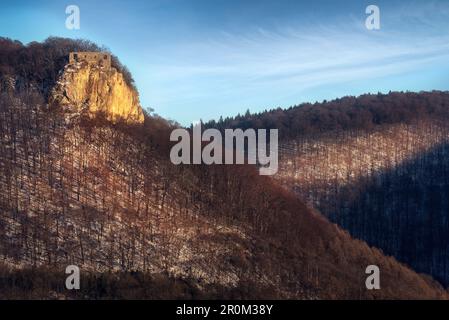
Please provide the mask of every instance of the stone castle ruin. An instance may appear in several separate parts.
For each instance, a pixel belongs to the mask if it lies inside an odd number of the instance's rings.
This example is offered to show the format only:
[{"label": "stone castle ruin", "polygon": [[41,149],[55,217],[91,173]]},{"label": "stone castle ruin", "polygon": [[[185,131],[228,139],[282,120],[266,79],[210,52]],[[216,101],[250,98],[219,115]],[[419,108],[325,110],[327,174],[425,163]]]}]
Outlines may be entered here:
[{"label": "stone castle ruin", "polygon": [[90,65],[101,66],[107,69],[111,69],[111,56],[109,53],[101,52],[71,52],[69,55],[69,63],[72,64],[79,62],[85,61],[86,62]]}]

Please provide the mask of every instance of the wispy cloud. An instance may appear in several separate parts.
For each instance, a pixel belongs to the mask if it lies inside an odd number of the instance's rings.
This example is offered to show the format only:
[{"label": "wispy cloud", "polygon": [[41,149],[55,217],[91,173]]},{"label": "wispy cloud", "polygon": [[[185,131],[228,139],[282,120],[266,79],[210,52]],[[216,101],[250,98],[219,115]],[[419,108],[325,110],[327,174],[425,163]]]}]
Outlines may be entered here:
[{"label": "wispy cloud", "polygon": [[[172,55],[167,57],[166,63],[150,64],[146,66],[159,86],[160,101],[168,105],[197,104],[201,107],[218,100],[223,104],[235,97],[233,103],[252,101],[251,96],[257,95],[270,97],[266,101],[274,106],[285,101],[284,97],[294,97],[297,93],[297,102],[303,93],[312,88],[339,85],[361,80],[366,81],[380,79],[438,65],[449,61],[449,34],[436,30],[436,23],[440,27],[449,25],[440,18],[449,15],[449,6],[443,6],[431,2],[393,11],[382,12],[382,29],[378,31],[369,31],[364,28],[364,16],[314,25],[285,25],[270,30],[257,26],[238,34],[225,31],[214,35],[213,39],[191,43],[183,46],[173,46]],[[435,13],[435,6],[438,6],[438,22],[429,16]]]}]

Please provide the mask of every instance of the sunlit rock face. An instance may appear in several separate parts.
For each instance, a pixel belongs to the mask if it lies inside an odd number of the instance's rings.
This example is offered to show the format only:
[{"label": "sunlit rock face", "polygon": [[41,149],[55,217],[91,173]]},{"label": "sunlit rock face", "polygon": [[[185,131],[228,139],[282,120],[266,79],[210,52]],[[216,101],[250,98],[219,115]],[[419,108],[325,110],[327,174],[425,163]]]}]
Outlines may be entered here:
[{"label": "sunlit rock face", "polygon": [[122,73],[118,72],[115,68],[108,68],[92,65],[82,62],[72,64],[68,64],[65,68],[51,95],[50,102],[55,102],[63,106],[68,106],[72,111],[87,112],[90,116],[94,116],[99,113],[104,113],[108,119],[114,122],[122,119],[129,123],[142,123],[144,119],[143,111],[140,105],[137,91],[128,85],[125,80]]}]

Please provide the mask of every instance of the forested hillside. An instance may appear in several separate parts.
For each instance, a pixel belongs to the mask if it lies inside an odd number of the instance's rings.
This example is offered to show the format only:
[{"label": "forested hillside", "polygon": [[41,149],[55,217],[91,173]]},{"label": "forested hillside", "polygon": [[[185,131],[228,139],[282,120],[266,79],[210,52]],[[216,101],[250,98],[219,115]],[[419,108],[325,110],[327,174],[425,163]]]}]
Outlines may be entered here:
[{"label": "forested hillside", "polygon": [[[101,113],[94,120],[47,103],[46,91],[35,87],[32,81],[1,91],[0,99],[0,297],[55,298],[127,298],[299,298],[303,299],[448,298],[447,292],[430,277],[418,274],[363,242],[355,239],[308,207],[292,192],[282,187],[270,177],[259,176],[255,167],[242,165],[222,166],[191,165],[175,166],[169,160],[169,136],[174,125],[158,117],[146,115],[144,124],[109,123]],[[63,270],[69,263],[80,266],[84,286],[81,292],[66,292],[60,281]],[[381,268],[381,290],[367,290],[365,268],[373,263]],[[1,61],[0,65],[7,66],[7,62]]]},{"label": "forested hillside", "polygon": [[449,284],[448,266],[449,262],[449,189],[448,154],[449,128],[447,124],[449,105],[449,93],[436,91],[428,93],[394,93],[387,95],[367,95],[357,98],[349,97],[322,104],[297,106],[286,111],[276,111],[235,119],[228,119],[223,122],[235,126],[270,125],[280,128],[280,134],[283,138],[280,149],[280,166],[277,178],[291,190],[295,192],[311,206],[319,210],[331,220],[350,232],[352,236],[364,240],[421,272],[431,274],[445,285]]},{"label": "forested hillside", "polygon": [[218,122],[212,121],[208,122],[205,126],[221,128],[278,128],[281,140],[300,139],[306,136],[339,131],[358,130],[368,130],[377,128],[379,125],[405,123],[424,120],[429,117],[444,119],[449,116],[449,92],[433,91],[431,92],[392,92],[388,94],[367,94],[356,97],[350,96],[320,103],[306,103],[285,109],[278,108],[272,110],[254,114],[247,111],[245,115],[239,115],[235,117],[221,118]]}]

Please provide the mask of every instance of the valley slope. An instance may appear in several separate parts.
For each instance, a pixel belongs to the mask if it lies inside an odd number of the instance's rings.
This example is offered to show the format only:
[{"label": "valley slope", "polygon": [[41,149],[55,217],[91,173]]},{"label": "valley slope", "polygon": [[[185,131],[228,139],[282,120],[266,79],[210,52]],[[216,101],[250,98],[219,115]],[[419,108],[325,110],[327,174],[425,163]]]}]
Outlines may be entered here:
[{"label": "valley slope", "polygon": [[311,207],[317,209],[356,238],[361,239],[395,257],[418,271],[430,274],[446,286],[449,282],[448,266],[449,262],[449,188],[448,153],[449,129],[447,124],[449,105],[449,92],[434,91],[418,93],[391,93],[387,95],[365,95],[357,98],[349,97],[313,105],[306,104],[285,110],[277,110],[241,118],[227,119],[217,126],[279,127],[281,137],[280,150],[280,166],[276,179],[289,189],[293,191]]}]

